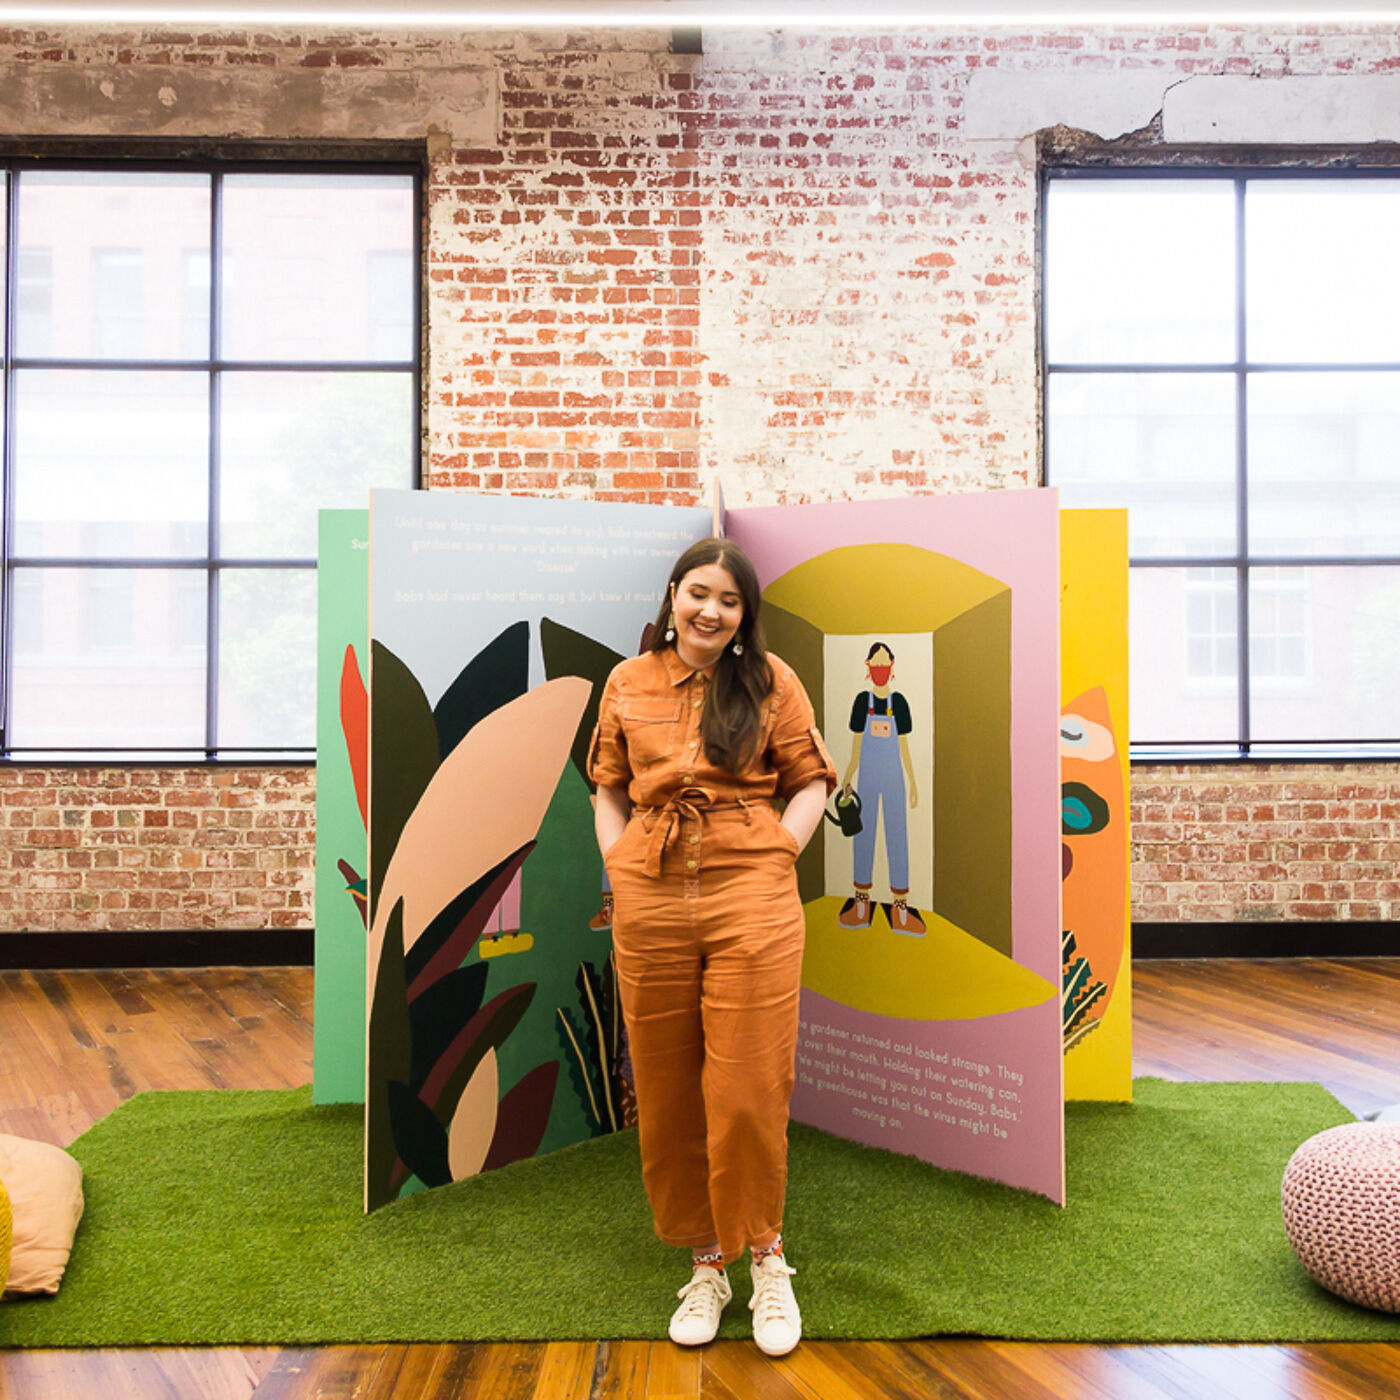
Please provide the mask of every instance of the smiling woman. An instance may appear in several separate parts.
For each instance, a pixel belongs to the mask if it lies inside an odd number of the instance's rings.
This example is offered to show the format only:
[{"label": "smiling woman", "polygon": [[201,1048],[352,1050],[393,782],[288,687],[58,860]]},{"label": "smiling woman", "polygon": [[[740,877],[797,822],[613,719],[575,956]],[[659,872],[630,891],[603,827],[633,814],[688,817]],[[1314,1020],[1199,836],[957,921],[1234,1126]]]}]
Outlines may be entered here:
[{"label": "smiling woman", "polygon": [[[786,1184],[786,1132],[792,1088],[805,926],[793,865],[815,828],[836,775],[816,728],[811,703],[791,667],[766,652],[759,622],[760,590],[752,562],[730,541],[709,538],[694,545],[675,563],[648,652],[614,669],[603,694],[588,767],[597,788],[597,833],[613,892],[614,952],[635,1077],[644,1180],[660,1238],[692,1250],[693,1273],[670,1324],[671,1339],[688,1346],[712,1341],[731,1291],[723,1265],[748,1247],[753,1255],[754,1337],[763,1351],[778,1356],[796,1347],[802,1329],[780,1231]],[[788,803],[780,819],[772,804],[775,796]]]},{"label": "smiling woman", "polygon": [[710,563],[688,570],[678,584],[672,583],[670,588],[671,616],[677,651],[688,664],[699,670],[714,664],[735,635],[744,616],[744,602],[733,576],[721,563]]},{"label": "smiling woman", "polygon": [[651,650],[659,652],[674,644],[677,655],[693,670],[706,674],[713,683],[699,723],[707,757],[736,772],[744,768],[757,733],[760,710],[774,682],[758,622],[760,591],[757,577],[747,557],[732,543],[715,537],[693,545],[677,560],[652,632]]}]

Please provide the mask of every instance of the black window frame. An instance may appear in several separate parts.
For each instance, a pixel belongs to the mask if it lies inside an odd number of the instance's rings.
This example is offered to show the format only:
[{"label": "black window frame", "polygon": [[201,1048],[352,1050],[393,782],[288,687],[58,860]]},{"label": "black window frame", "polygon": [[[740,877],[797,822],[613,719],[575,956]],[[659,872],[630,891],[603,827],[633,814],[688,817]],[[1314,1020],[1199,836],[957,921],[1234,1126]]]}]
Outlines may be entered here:
[{"label": "black window frame", "polygon": [[[1400,362],[1269,362],[1249,360],[1246,334],[1245,189],[1248,182],[1332,179],[1400,179],[1400,161],[1360,159],[1355,151],[1330,148],[1253,153],[1191,149],[1170,154],[1116,151],[1107,143],[1095,156],[1076,158],[1042,145],[1037,197],[1038,341],[1042,482],[1054,487],[1050,414],[1050,381],[1053,374],[1230,374],[1234,381],[1235,543],[1230,553],[1129,558],[1129,568],[1226,569],[1234,571],[1236,592],[1236,661],[1239,738],[1129,741],[1130,760],[1135,763],[1210,762],[1386,761],[1400,758],[1400,736],[1339,740],[1256,740],[1250,733],[1250,571],[1260,569],[1312,567],[1400,567],[1400,555],[1296,555],[1253,553],[1249,550],[1247,382],[1250,375],[1275,373],[1400,372]],[[1234,357],[1225,361],[1190,363],[1060,363],[1050,359],[1045,295],[1048,279],[1045,244],[1048,193],[1051,183],[1087,179],[1098,181],[1146,179],[1228,181],[1234,184],[1235,218]]]},{"label": "black window frame", "polygon": [[[218,743],[220,576],[230,570],[316,570],[316,557],[246,557],[219,554],[220,496],[220,378],[228,372],[311,373],[407,373],[411,379],[408,452],[413,489],[423,486],[423,404],[425,353],[426,167],[421,151],[380,150],[359,159],[342,153],[301,155],[225,153],[221,150],[173,158],[158,154],[7,154],[0,148],[0,184],[5,216],[4,285],[0,289],[0,344],[3,403],[0,407],[0,669],[0,765],[53,767],[73,764],[198,766],[202,764],[244,766],[315,763],[315,746],[256,746]],[[205,174],[211,178],[208,357],[159,359],[82,359],[47,356],[15,356],[19,251],[16,176],[27,170]],[[15,461],[15,377],[24,370],[74,370],[205,373],[209,376],[208,515],[202,556],[73,557],[17,555],[14,550],[17,473]],[[225,176],[251,175],[397,175],[411,178],[413,239],[410,356],[405,360],[327,361],[223,359],[216,354],[222,310],[222,189]],[[204,744],[169,746],[13,745],[12,731],[15,571],[47,568],[187,570],[205,577]]]}]

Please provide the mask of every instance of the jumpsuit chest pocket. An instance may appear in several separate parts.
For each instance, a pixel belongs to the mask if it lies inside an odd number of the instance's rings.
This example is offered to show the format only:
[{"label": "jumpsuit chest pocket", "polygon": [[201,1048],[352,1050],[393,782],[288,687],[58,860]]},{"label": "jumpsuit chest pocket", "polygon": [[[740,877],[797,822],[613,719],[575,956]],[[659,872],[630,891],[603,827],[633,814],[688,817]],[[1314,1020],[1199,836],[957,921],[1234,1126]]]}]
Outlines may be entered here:
[{"label": "jumpsuit chest pocket", "polygon": [[624,702],[621,708],[621,723],[627,741],[628,757],[635,768],[669,759],[675,753],[683,707],[679,701],[637,699]]},{"label": "jumpsuit chest pocket", "polygon": [[893,732],[893,727],[889,718],[882,717],[878,718],[872,717],[870,724],[870,733],[872,737],[883,738],[889,738]]}]

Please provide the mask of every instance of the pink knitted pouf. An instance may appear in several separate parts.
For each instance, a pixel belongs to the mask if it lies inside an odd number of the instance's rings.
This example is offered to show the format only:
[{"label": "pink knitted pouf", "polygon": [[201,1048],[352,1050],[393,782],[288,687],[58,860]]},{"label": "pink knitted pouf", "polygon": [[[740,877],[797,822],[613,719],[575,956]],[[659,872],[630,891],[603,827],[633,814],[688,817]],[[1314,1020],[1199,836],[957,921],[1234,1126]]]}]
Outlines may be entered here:
[{"label": "pink knitted pouf", "polygon": [[1302,1143],[1290,1160],[1282,1180],[1282,1215],[1289,1243],[1306,1271],[1324,1288],[1352,1302],[1383,1311],[1400,1313],[1400,1125],[1359,1122],[1327,1130]]}]

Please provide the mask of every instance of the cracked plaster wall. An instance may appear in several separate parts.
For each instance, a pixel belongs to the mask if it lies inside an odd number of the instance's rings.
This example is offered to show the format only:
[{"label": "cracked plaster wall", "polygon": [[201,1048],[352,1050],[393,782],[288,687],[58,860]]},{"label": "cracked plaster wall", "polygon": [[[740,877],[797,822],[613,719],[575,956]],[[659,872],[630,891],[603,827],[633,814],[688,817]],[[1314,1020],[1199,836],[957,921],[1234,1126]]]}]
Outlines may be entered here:
[{"label": "cracked plaster wall", "polygon": [[1172,75],[1156,69],[1082,75],[1062,72],[1032,73],[997,67],[972,74],[967,85],[965,139],[988,147],[1017,142],[1040,131],[1062,126],[1110,141],[1158,128],[1161,144],[1360,145],[1400,140],[1400,73],[1347,73],[1308,76],[1290,73]]}]

